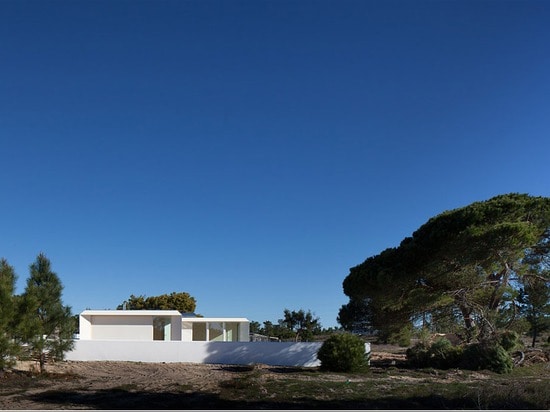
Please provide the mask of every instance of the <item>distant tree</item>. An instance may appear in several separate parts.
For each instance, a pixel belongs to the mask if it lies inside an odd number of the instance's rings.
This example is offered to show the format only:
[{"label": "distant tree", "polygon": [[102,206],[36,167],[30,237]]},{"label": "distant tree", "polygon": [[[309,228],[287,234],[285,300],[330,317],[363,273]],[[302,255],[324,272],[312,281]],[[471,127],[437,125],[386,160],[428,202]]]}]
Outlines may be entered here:
[{"label": "distant tree", "polygon": [[312,314],[310,310],[306,312],[302,309],[295,311],[290,311],[289,309],[285,309],[283,323],[287,328],[295,334],[295,341],[307,341],[311,340],[314,334],[321,331],[320,319]]},{"label": "distant tree", "polygon": [[264,321],[263,324],[263,328],[261,329],[261,333],[267,336],[277,336],[276,325],[275,325],[270,321]]},{"label": "distant tree", "polygon": [[254,333],[261,334],[263,333],[260,322],[255,321],[251,321],[249,327],[250,333]]},{"label": "distant tree", "polygon": [[136,296],[132,294],[133,295],[130,295],[129,299],[124,301],[123,303],[117,306],[117,310],[143,310],[147,309],[145,301],[145,296],[141,295],[140,296]]},{"label": "distant tree", "polygon": [[15,300],[14,295],[16,275],[13,269],[3,257],[0,261],[0,370],[12,366],[15,361],[15,356],[18,352],[18,345],[14,343],[15,311]]},{"label": "distant tree", "polygon": [[39,254],[35,262],[30,265],[30,276],[27,281],[25,290],[20,300],[18,327],[19,334],[22,341],[28,344],[32,357],[38,360],[40,367],[40,373],[44,372],[47,358],[63,359],[66,352],[72,349],[73,345],[74,319],[69,306],[64,306],[62,302],[62,284],[56,273],[52,272],[50,262],[44,254]]},{"label": "distant tree", "polygon": [[119,310],[125,309],[130,310],[177,310],[184,313],[194,312],[196,307],[196,300],[188,292],[171,292],[173,293],[148,297],[131,295],[129,299],[125,301],[116,308]]}]

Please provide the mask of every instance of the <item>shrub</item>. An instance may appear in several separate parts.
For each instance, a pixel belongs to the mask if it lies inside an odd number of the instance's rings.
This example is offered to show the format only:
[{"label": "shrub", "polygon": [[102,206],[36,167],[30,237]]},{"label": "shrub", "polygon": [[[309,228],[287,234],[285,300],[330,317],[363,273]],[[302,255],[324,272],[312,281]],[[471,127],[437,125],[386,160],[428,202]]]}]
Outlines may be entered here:
[{"label": "shrub", "polygon": [[352,372],[361,370],[366,368],[368,364],[368,357],[365,352],[365,344],[359,337],[351,334],[346,333],[344,334],[338,334],[330,336],[322,345],[317,354],[318,358],[321,362],[321,370],[339,372]]},{"label": "shrub", "polygon": [[465,349],[462,359],[462,367],[466,369],[475,370],[487,369],[499,373],[507,373],[512,371],[513,367],[513,361],[511,355],[498,343],[490,343],[484,342],[470,345]]},{"label": "shrub", "polygon": [[441,369],[446,369],[456,367],[460,364],[462,356],[462,348],[453,346],[449,340],[445,338],[441,338],[429,345],[423,343],[419,343],[408,349],[406,353],[407,359],[412,366],[424,368],[431,367]]},{"label": "shrub", "polygon": [[407,349],[406,354],[407,360],[411,366],[420,368],[429,367],[429,345],[423,342],[419,342],[412,347]]},{"label": "shrub", "polygon": [[406,347],[410,346],[413,333],[412,326],[408,325],[391,334],[388,339],[388,342],[392,344],[396,344],[402,347]]},{"label": "shrub", "polygon": [[447,369],[456,367],[460,364],[462,356],[462,348],[457,346],[453,346],[449,340],[445,338],[442,338],[435,341],[431,346],[429,350],[430,362],[432,367],[442,369]]},{"label": "shrub", "polygon": [[523,345],[520,338],[519,334],[513,331],[505,331],[500,334],[499,339],[499,343],[506,351],[511,352],[516,349],[520,349]]}]

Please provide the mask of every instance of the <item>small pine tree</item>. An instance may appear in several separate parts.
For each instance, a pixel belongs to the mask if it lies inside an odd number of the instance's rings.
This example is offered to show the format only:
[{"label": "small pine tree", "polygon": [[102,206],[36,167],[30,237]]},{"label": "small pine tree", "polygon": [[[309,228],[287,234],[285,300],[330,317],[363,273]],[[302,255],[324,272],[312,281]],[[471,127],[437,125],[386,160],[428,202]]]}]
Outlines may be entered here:
[{"label": "small pine tree", "polygon": [[40,373],[44,372],[47,356],[56,359],[63,359],[64,353],[72,349],[73,345],[72,335],[74,328],[74,321],[70,307],[62,305],[62,291],[63,287],[56,273],[50,270],[50,261],[41,253],[30,267],[30,276],[27,281],[25,290],[21,298],[20,307],[19,331],[22,341],[28,344],[33,358],[37,359],[40,365]]},{"label": "small pine tree", "polygon": [[13,365],[15,361],[15,356],[18,351],[18,346],[14,341],[14,327],[15,305],[13,293],[14,293],[16,276],[12,267],[8,264],[7,260],[2,258],[0,261],[0,370],[4,369]]},{"label": "small pine tree", "polygon": [[368,356],[365,352],[365,345],[360,337],[345,332],[344,334],[335,334],[328,338],[323,344],[319,350],[317,355],[321,363],[321,369],[324,370],[338,372],[353,372],[365,369],[368,365]]}]

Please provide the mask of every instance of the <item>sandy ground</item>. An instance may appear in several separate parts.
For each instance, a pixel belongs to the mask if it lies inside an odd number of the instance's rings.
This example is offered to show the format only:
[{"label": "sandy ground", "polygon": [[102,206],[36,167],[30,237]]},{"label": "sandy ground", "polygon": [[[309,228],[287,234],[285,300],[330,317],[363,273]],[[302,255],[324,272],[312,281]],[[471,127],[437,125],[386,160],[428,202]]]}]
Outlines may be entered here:
[{"label": "sandy ground", "polygon": [[[13,371],[7,372],[5,377],[7,384],[0,388],[0,409],[62,409],[103,408],[108,405],[108,399],[103,403],[96,404],[79,400],[77,395],[96,394],[105,393],[106,398],[110,392],[119,396],[136,391],[147,393],[180,392],[203,392],[216,393],[219,389],[219,382],[231,378],[234,373],[231,368],[218,365],[175,363],[159,363],[115,362],[106,361],[102,362],[59,362],[45,367],[49,377],[43,380],[39,377],[29,378],[27,372],[36,367],[32,362],[20,362]],[[74,402],[70,399],[76,395]],[[138,404],[135,409],[141,409]],[[32,380],[29,384],[28,379]]]},{"label": "sandy ground", "polygon": [[[371,356],[371,366],[380,373],[353,376],[325,373],[321,375],[306,373],[300,368],[276,367],[265,365],[241,366],[176,363],[104,362],[60,362],[47,365],[45,377],[30,372],[37,367],[34,362],[21,362],[12,370],[0,373],[0,409],[34,410],[71,409],[226,409],[226,405],[238,407],[238,404],[220,404],[220,394],[223,390],[224,384],[255,371],[263,379],[275,380],[280,379],[308,380],[319,379],[336,382],[377,380],[377,384],[385,380],[422,381],[424,377],[407,376],[407,374],[385,374],[386,367],[399,366],[405,361],[405,349],[381,345],[374,346]],[[480,381],[488,378],[482,373],[469,373],[467,377],[457,370],[432,379]]]},{"label": "sandy ground", "polygon": [[[215,396],[221,392],[222,382],[233,379],[254,368],[259,371],[263,379],[286,379],[290,373],[293,379],[314,379],[311,375],[296,373],[300,369],[257,365],[252,367],[242,366],[177,363],[151,363],[129,362],[79,362],[69,361],[46,365],[47,378],[36,376],[37,365],[33,362],[19,362],[13,370],[4,373],[0,372],[0,409],[34,410],[53,409],[116,409],[120,408],[151,409],[175,408],[179,409],[208,407],[209,397],[215,402]],[[373,363],[393,364],[404,360],[404,353],[374,352],[371,358]],[[346,376],[335,374],[323,374],[324,380],[346,381]],[[165,396],[176,394],[187,402],[180,407]],[[138,404],[132,405],[123,399],[129,395],[137,399]],[[148,402],[139,405],[139,399]],[[201,394],[207,394],[200,400]]]}]

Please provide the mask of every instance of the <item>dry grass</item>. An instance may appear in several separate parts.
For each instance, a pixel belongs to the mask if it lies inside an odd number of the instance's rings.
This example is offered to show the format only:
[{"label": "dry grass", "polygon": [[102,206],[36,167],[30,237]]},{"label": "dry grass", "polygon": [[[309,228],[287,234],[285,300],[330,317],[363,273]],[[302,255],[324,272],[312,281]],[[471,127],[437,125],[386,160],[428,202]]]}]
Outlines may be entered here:
[{"label": "dry grass", "polygon": [[0,375],[0,409],[7,409],[550,409],[550,367],[548,362],[536,363],[517,368],[509,375],[500,375],[489,372],[475,372],[458,370],[408,369],[404,362],[404,348],[380,347],[373,345],[372,366],[368,372],[352,374],[321,372],[317,369],[277,367],[263,365],[241,366],[186,364],[160,364],[121,362],[65,362],[47,366],[48,373],[42,376],[32,372],[29,364],[20,364],[19,369]]}]

